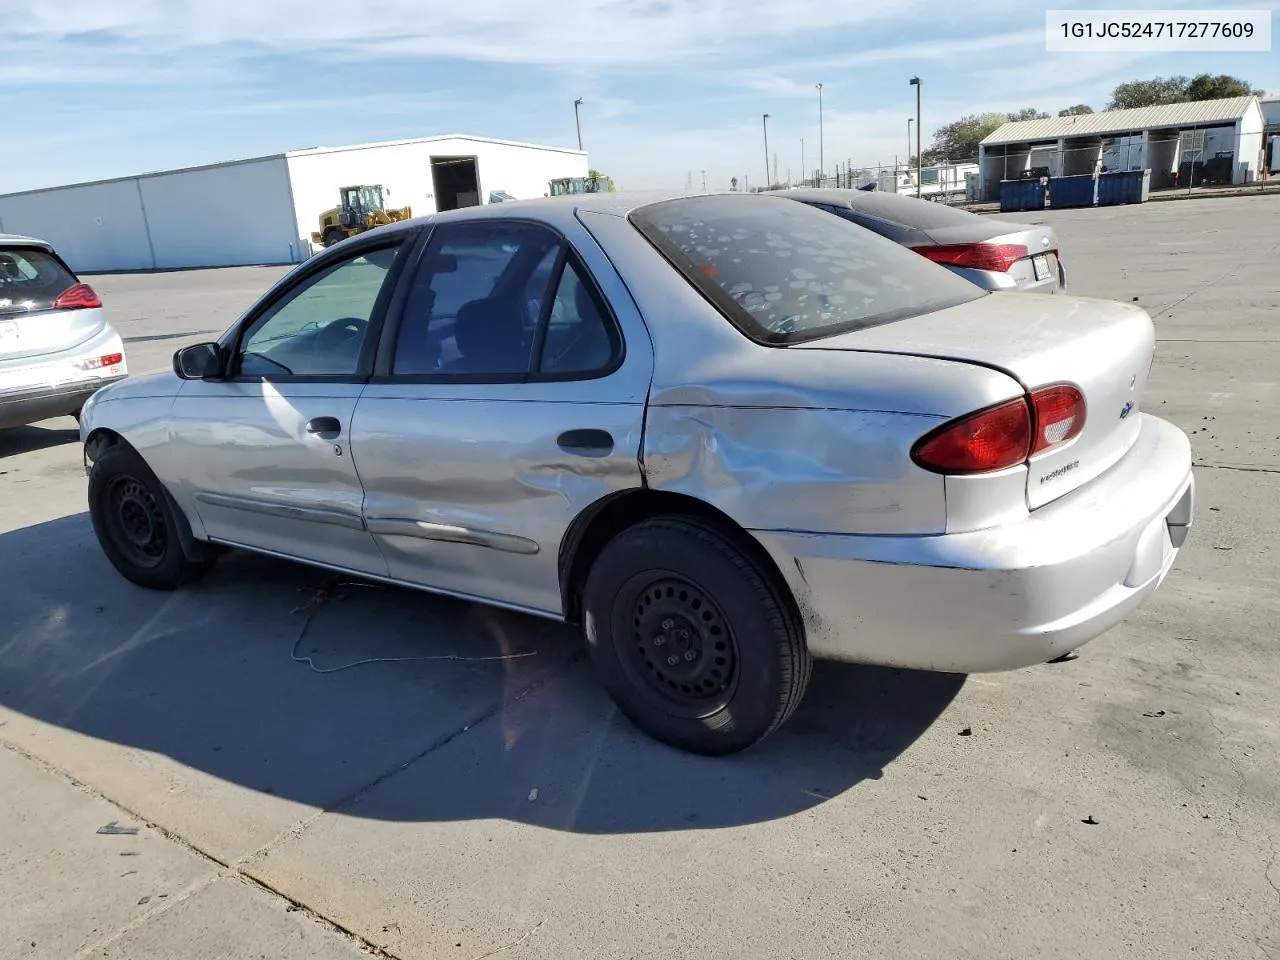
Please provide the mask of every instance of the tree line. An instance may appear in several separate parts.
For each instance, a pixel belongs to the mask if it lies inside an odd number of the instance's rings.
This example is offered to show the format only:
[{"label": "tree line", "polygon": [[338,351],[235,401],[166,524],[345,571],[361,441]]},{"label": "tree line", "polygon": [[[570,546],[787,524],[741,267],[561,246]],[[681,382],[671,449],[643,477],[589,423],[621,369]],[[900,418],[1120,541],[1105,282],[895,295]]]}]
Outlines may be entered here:
[{"label": "tree line", "polygon": [[[1240,79],[1229,75],[1200,74],[1194,77],[1174,76],[1124,82],[1115,87],[1105,109],[1111,110],[1135,108],[1191,101],[1219,99],[1241,96],[1263,95],[1263,91]],[[1052,114],[1033,108],[1025,108],[1014,112],[989,112],[965,116],[938,129],[934,134],[932,145],[921,152],[924,165],[932,165],[948,162],[971,161],[977,158],[979,142],[1006,122],[1049,118]],[[1057,116],[1062,117],[1094,113],[1093,107],[1080,103],[1058,110]],[[914,155],[909,162],[915,163]]]}]

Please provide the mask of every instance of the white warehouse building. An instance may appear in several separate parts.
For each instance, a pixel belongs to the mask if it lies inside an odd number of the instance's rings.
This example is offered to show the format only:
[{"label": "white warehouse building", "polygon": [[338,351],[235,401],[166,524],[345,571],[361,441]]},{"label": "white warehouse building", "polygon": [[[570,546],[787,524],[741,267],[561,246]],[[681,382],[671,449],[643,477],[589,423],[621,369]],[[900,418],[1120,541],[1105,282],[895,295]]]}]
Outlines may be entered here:
[{"label": "white warehouse building", "polygon": [[263,157],[0,195],[0,231],[40,237],[52,243],[74,271],[87,273],[302,262],[313,252],[311,238],[322,212],[339,205],[339,189],[352,185],[382,185],[388,207],[411,207],[414,216],[483,203],[496,192],[520,200],[547,195],[551,179],[587,176],[589,159],[584,151],[462,135],[446,135],[391,142],[300,150]]}]

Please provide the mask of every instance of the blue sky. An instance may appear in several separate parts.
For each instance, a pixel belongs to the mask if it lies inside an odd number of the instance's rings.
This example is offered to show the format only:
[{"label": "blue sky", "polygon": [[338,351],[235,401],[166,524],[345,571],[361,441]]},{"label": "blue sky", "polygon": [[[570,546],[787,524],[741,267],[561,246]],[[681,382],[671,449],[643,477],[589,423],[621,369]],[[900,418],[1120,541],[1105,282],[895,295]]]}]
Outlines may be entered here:
[{"label": "blue sky", "polygon": [[[581,95],[583,138],[593,165],[612,174],[622,187],[682,187],[690,171],[696,185],[724,186],[731,176],[764,179],[761,115],[769,112],[770,145],[782,174],[800,172],[802,137],[807,167],[817,166],[819,82],[823,83],[825,161],[873,165],[906,152],[906,117],[914,115],[913,73],[924,78],[924,135],[962,114],[1033,106],[1050,112],[1081,101],[1101,109],[1118,81],[1179,73],[1230,73],[1272,92],[1280,91],[1280,54],[1271,53],[1163,54],[1045,54],[1044,8],[1016,0],[983,0],[980,11],[934,0],[557,0],[362,0],[0,0],[7,38],[0,66],[0,96],[8,106],[6,149],[0,152],[0,193],[310,147],[455,132],[575,146],[573,100]],[[1212,5],[1129,1],[1124,8],[1203,8]],[[1253,0],[1249,8],[1280,10],[1280,0]],[[1099,6],[1055,0],[1054,9]]]}]

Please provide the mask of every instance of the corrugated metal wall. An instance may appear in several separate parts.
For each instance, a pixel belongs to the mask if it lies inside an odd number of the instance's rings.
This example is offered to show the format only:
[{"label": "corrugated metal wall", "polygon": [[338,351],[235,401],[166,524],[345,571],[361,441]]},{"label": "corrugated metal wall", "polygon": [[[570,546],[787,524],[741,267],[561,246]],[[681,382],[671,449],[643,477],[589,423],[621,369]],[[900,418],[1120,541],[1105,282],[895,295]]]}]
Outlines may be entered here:
[{"label": "corrugated metal wall", "polygon": [[6,232],[36,236],[52,242],[73,269],[84,273],[293,262],[301,259],[286,164],[283,156],[264,159],[0,197],[0,222]]}]

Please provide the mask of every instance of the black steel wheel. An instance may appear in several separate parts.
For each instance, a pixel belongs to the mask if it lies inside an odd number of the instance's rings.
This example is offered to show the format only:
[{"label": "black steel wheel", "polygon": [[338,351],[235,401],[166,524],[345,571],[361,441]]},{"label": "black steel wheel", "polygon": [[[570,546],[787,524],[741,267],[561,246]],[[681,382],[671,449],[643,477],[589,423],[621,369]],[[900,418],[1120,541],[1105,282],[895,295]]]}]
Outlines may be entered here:
[{"label": "black steel wheel", "polygon": [[737,644],[724,614],[701,586],[673,571],[657,570],[637,574],[628,581],[614,605],[614,632],[629,631],[633,642],[625,646],[629,655],[622,663],[631,680],[658,704],[683,716],[705,717],[724,707],[736,687],[738,662]]},{"label": "black steel wheel", "polygon": [[584,629],[592,662],[619,709],[641,729],[658,740],[691,752],[714,755],[732,753],[753,745],[781,725],[799,704],[809,680],[811,663],[802,627],[784,588],[740,539],[696,518],[672,516],[648,519],[621,532],[606,545],[593,564],[583,592]]},{"label": "black steel wheel", "polygon": [[110,480],[106,493],[107,523],[115,545],[134,564],[143,568],[153,568],[163,561],[169,538],[164,512],[156,498],[138,479],[127,474],[120,474]]},{"label": "black steel wheel", "polygon": [[182,521],[160,482],[140,455],[125,443],[119,442],[97,451],[90,472],[88,496],[90,515],[96,538],[105,555],[121,575],[138,585],[154,589],[172,590],[205,574],[213,566],[214,554],[206,549],[195,560],[184,551],[179,525]]}]

